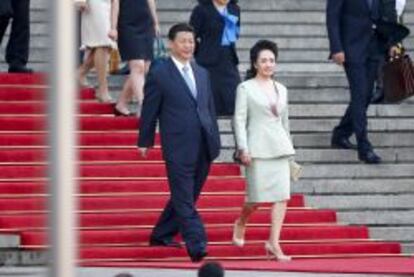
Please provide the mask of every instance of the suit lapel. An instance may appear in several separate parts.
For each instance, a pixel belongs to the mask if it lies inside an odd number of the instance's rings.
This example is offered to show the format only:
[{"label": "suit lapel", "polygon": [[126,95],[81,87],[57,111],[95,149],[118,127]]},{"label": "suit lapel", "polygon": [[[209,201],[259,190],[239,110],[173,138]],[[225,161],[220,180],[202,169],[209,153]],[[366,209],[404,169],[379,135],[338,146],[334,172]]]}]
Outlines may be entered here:
[{"label": "suit lapel", "polygon": [[[181,87],[180,91],[184,91],[185,94],[195,103],[196,103],[196,101],[192,95],[191,91],[188,87],[184,79],[181,74],[181,73],[177,67],[174,62],[170,57],[169,60],[169,64],[170,70],[172,77],[173,80]],[[197,82],[196,80],[196,85],[198,90]]]}]

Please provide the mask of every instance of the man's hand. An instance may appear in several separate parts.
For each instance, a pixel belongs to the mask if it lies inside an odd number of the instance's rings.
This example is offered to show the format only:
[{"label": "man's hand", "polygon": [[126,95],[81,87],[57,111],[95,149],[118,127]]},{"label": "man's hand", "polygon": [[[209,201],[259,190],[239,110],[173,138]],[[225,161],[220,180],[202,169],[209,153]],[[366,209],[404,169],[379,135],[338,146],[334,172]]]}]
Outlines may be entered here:
[{"label": "man's hand", "polygon": [[345,53],[343,52],[337,52],[339,53],[332,54],[332,59],[335,63],[339,65],[343,65],[345,61]]},{"label": "man's hand", "polygon": [[148,148],[139,147],[138,149],[142,158],[147,158],[148,150]]}]

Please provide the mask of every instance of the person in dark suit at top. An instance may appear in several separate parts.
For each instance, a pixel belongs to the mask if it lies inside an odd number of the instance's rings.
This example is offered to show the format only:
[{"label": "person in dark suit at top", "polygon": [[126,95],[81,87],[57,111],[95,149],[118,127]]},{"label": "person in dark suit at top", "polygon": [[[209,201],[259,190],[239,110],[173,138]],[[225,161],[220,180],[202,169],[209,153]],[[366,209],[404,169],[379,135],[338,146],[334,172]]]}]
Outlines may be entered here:
[{"label": "person in dark suit at top", "polygon": [[[29,55],[30,29],[30,0],[11,0],[11,14],[5,15],[0,15],[0,45],[10,21],[12,22],[9,40],[7,45],[5,59],[9,66],[8,71],[11,73],[33,73],[32,69],[25,67],[28,61]],[[6,5],[8,1],[1,0],[0,5]]]},{"label": "person in dark suit at top", "polygon": [[150,68],[144,90],[145,95],[141,117],[138,146],[142,156],[146,156],[149,148],[154,145],[157,119],[160,127],[163,156],[165,160],[171,196],[151,235],[150,246],[180,246],[173,238],[180,233],[186,245],[187,251],[193,262],[197,262],[203,259],[207,254],[207,239],[204,227],[195,205],[208,174],[211,162],[218,156],[220,149],[220,140],[209,76],[207,71],[192,61],[195,44],[194,30],[191,26],[185,23],[172,26],[168,35],[171,52],[171,58],[155,63]]},{"label": "person in dark suit at top", "polygon": [[379,34],[382,45],[383,55],[379,62],[378,71],[375,88],[372,95],[371,103],[384,103],[383,78],[383,67],[389,59],[397,55],[400,55],[403,51],[402,40],[409,35],[410,31],[407,27],[403,25],[402,15],[405,8],[406,2],[405,0],[380,0],[380,18],[377,25],[377,30]]},{"label": "person in dark suit at top", "polygon": [[[334,129],[331,143],[334,148],[354,149],[357,148],[358,152],[358,156],[361,161],[371,164],[381,163],[381,159],[374,151],[367,134],[367,109],[369,105],[377,72],[378,64],[382,54],[380,42],[376,30],[376,22],[379,17],[379,0],[327,0],[326,18],[330,48],[330,56],[334,62],[339,65],[343,65],[349,83],[351,98],[350,104],[340,122]],[[349,142],[349,137],[354,133],[357,140],[357,147]]]},{"label": "person in dark suit at top", "polygon": [[199,4],[193,9],[190,19],[190,24],[194,27],[196,35],[197,43],[195,58],[197,63],[208,69],[210,74],[216,109],[218,115],[234,115],[235,93],[237,86],[241,81],[237,66],[239,62],[236,50],[236,41],[238,40],[240,32],[240,9],[235,0],[198,0]]}]

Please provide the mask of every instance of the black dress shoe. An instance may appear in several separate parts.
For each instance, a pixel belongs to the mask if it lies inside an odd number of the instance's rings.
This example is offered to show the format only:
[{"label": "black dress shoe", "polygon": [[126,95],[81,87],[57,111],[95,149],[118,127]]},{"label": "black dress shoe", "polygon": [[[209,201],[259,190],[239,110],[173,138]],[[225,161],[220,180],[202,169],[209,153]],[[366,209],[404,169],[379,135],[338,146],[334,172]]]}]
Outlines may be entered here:
[{"label": "black dress shoe", "polygon": [[29,74],[33,73],[33,71],[32,69],[25,66],[18,66],[10,65],[8,71],[10,73],[22,73]]},{"label": "black dress shoe", "polygon": [[382,162],[381,157],[376,154],[375,153],[375,152],[371,150],[364,153],[359,153],[358,157],[360,158],[358,159],[368,164],[378,164]]},{"label": "black dress shoe", "polygon": [[348,138],[343,137],[341,138],[337,138],[333,137],[331,141],[331,147],[337,149],[353,149],[353,150],[357,149],[357,147],[356,145],[351,143]]},{"label": "black dress shoe", "polygon": [[193,263],[201,262],[208,254],[205,250],[203,250],[197,253],[190,254],[190,258]]},{"label": "black dress shoe", "polygon": [[150,246],[158,246],[167,247],[182,248],[182,245],[178,242],[172,239],[168,240],[164,239],[165,240],[160,240],[151,238],[150,241]]},{"label": "black dress shoe", "polygon": [[371,100],[371,104],[379,104],[384,103],[384,94],[378,93],[379,94],[375,94],[372,98]]}]

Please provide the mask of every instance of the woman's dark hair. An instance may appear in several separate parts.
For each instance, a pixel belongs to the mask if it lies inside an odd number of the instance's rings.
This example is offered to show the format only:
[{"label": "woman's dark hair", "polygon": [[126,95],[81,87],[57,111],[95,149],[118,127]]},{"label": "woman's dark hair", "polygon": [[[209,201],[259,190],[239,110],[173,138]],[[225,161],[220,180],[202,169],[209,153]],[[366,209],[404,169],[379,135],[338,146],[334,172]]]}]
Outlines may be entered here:
[{"label": "woman's dark hair", "polygon": [[[198,0],[198,3],[201,4],[207,4],[212,2],[214,0]],[[230,0],[229,3],[233,4],[237,4],[238,2],[238,0]]]},{"label": "woman's dark hair", "polygon": [[168,38],[168,39],[172,41],[175,40],[176,37],[179,32],[189,32],[193,34],[194,36],[194,28],[190,25],[187,23],[179,23],[174,25],[169,29]]},{"label": "woman's dark hair", "polygon": [[278,48],[277,44],[271,41],[267,40],[259,40],[250,50],[250,68],[247,70],[245,79],[247,80],[253,78],[257,75],[257,69],[255,68],[255,64],[257,61],[261,51],[266,50],[272,51],[274,55],[276,60],[277,60],[278,56]]}]

